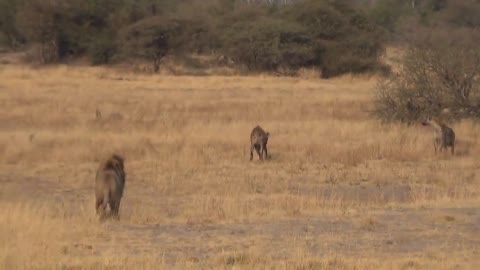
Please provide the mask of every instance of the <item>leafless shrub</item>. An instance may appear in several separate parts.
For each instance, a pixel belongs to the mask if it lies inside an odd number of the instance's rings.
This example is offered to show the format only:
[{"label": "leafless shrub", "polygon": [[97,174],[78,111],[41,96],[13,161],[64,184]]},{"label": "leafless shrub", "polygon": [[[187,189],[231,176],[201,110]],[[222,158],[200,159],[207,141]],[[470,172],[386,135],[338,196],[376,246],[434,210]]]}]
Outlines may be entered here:
[{"label": "leafless shrub", "polygon": [[409,46],[403,56],[400,70],[387,80],[380,82],[377,89],[375,114],[380,118],[387,121],[394,121],[411,122],[426,114],[431,115],[436,115],[447,111],[450,117],[458,119],[463,118],[480,117],[480,48],[478,44],[480,40],[480,34],[478,30],[464,29],[419,29],[409,37],[408,42]]}]

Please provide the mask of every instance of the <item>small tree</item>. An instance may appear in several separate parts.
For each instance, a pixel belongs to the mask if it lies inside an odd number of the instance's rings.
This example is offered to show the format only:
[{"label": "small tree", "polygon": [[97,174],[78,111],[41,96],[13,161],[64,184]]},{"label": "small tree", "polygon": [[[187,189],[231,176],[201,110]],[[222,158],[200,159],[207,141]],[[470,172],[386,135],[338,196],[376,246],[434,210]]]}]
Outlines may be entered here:
[{"label": "small tree", "polygon": [[161,61],[176,45],[180,24],[176,20],[155,16],[140,21],[132,25],[126,29],[123,34],[124,52],[128,55],[140,57],[147,59],[152,62],[153,69],[156,73],[159,71]]},{"label": "small tree", "polygon": [[400,71],[387,81],[382,82],[377,89],[376,106],[375,112],[378,117],[388,121],[397,120],[405,122],[411,122],[426,114],[435,115],[448,110],[453,118],[480,117],[480,49],[477,45],[480,41],[480,33],[474,30],[462,29],[447,29],[443,28],[434,30],[430,29],[421,29],[409,39],[409,46],[404,55]]},{"label": "small tree", "polygon": [[117,45],[113,36],[113,34],[107,33],[102,32],[89,42],[88,52],[90,56],[92,64],[95,65],[107,64],[111,62],[114,56],[117,51]]}]

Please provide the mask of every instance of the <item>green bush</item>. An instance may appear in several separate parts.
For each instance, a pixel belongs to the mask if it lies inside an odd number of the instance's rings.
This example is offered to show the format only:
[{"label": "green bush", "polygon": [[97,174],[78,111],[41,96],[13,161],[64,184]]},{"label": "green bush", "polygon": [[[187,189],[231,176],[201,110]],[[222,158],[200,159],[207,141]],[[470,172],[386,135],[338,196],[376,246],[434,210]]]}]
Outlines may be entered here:
[{"label": "green bush", "polygon": [[126,28],[122,34],[123,53],[128,56],[141,57],[150,61],[151,61],[155,73],[159,71],[161,60],[170,52],[177,49],[181,42],[178,38],[181,32],[181,24],[178,20],[165,18],[158,16],[154,16],[140,21]]},{"label": "green bush", "polygon": [[109,64],[117,52],[117,45],[114,37],[110,34],[100,34],[97,38],[93,39],[89,44],[88,53],[90,57],[92,64],[96,65]]},{"label": "green bush", "polygon": [[308,64],[313,65],[321,69],[323,77],[330,77],[349,72],[356,73],[374,70],[380,66],[379,59],[384,50],[384,34],[377,26],[370,22],[366,16],[360,12],[352,9],[349,5],[341,2],[317,1],[308,1],[292,5],[286,9],[285,14],[309,33],[314,55],[313,59]]},{"label": "green bush", "polygon": [[[347,0],[332,1],[326,0],[295,1],[288,5],[257,3],[249,4],[243,1],[225,0],[202,1],[198,0],[175,1],[171,0],[144,0],[140,1],[92,0],[46,1],[36,0],[4,0],[10,3],[8,11],[0,11],[11,17],[0,18],[0,28],[2,32],[18,30],[19,36],[25,37],[28,43],[36,45],[43,63],[60,61],[66,57],[88,55],[93,64],[106,64],[122,55],[128,57],[142,57],[151,60],[155,70],[159,69],[161,59],[168,54],[184,57],[194,53],[206,54],[218,51],[236,63],[257,71],[289,70],[294,71],[302,67],[315,67],[322,71],[323,76],[329,77],[348,72],[362,72],[375,69],[384,45],[380,31],[363,13],[352,8]],[[14,21],[10,15],[16,14]]]},{"label": "green bush", "polygon": [[253,21],[242,21],[232,25],[223,37],[223,43],[225,52],[236,61],[244,64],[251,70],[274,70],[281,66],[292,68],[297,68],[302,66],[309,62],[312,56],[309,37],[299,25],[282,21],[278,19],[274,19],[266,17],[262,17]]},{"label": "green bush", "polygon": [[106,40],[111,39],[111,37],[103,35],[112,33],[109,20],[109,12],[115,10],[116,2],[112,0],[94,0],[86,1],[82,0],[58,1],[23,0],[21,4],[16,7],[17,11],[16,16],[16,25],[20,33],[26,38],[29,43],[35,43],[40,45],[40,57],[44,63],[55,62],[61,60],[66,57],[81,55],[92,50],[97,51],[94,48],[106,46]]},{"label": "green bush", "polygon": [[15,17],[17,12],[17,8],[21,1],[19,0],[2,0],[0,3],[0,44],[12,48],[17,48],[21,45],[25,43],[25,39],[18,30],[15,20]]}]

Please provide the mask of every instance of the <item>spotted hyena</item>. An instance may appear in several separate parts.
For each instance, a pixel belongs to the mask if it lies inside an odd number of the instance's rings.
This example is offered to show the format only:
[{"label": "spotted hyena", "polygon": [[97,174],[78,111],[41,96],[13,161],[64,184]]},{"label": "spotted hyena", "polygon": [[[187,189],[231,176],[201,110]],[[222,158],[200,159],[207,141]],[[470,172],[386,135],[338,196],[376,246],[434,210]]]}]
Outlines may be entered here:
[{"label": "spotted hyena", "polygon": [[435,154],[438,150],[441,151],[446,150],[450,146],[452,155],[454,154],[455,148],[455,134],[452,128],[449,127],[438,119],[430,117],[427,117],[423,122],[422,120],[422,125],[432,127],[434,131],[434,142]]},{"label": "spotted hyena", "polygon": [[261,160],[266,159],[268,158],[267,145],[269,136],[269,132],[267,132],[260,127],[261,126],[256,126],[252,131],[250,137],[251,144],[250,155],[250,162],[253,158],[253,152],[254,148],[255,150],[259,156],[260,161]]},{"label": "spotted hyena", "polygon": [[126,175],[124,169],[124,158],[118,155],[114,154],[101,163],[97,171],[95,183],[96,209],[97,215],[102,219],[106,217],[107,206],[110,206],[110,215],[116,218],[118,218],[120,203],[123,193],[126,179]]}]

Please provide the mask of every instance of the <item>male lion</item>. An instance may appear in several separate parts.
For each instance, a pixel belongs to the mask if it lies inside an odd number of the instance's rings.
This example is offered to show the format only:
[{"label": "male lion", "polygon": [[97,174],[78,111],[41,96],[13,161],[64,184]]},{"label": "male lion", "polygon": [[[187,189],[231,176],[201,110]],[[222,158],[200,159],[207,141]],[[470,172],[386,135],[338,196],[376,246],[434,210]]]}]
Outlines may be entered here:
[{"label": "male lion", "polygon": [[126,179],[126,175],[124,169],[124,158],[118,155],[114,154],[113,155],[101,163],[97,171],[95,187],[96,203],[96,211],[101,220],[106,217],[107,204],[110,206],[110,215],[118,219],[118,215],[120,203],[122,197]]}]

